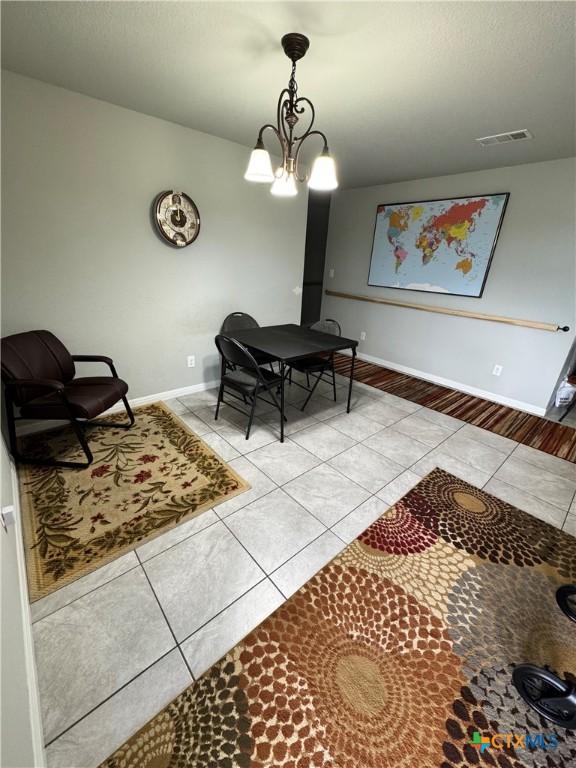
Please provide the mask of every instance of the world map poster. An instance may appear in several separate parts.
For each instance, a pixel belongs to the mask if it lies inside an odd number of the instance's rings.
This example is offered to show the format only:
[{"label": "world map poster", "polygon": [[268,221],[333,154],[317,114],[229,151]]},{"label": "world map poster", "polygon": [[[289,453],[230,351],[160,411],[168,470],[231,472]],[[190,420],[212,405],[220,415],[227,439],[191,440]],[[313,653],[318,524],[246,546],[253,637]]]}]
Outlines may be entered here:
[{"label": "world map poster", "polygon": [[483,196],[378,205],[368,285],[478,297],[482,294],[509,195],[503,193]]}]

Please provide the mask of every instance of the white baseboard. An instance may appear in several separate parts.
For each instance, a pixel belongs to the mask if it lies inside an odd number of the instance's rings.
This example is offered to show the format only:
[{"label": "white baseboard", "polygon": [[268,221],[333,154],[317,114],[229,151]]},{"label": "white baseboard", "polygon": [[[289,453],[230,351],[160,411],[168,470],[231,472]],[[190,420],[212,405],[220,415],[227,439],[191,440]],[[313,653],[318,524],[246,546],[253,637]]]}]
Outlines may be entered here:
[{"label": "white baseboard", "polygon": [[[215,380],[166,391],[136,398],[128,398],[131,406],[136,407],[156,402],[162,400],[168,400],[185,396],[217,387],[220,383],[219,380]],[[32,421],[27,424],[18,424],[17,429],[18,436],[23,436],[53,429],[58,426],[58,422]],[[105,412],[103,415],[115,413],[123,410],[124,406],[120,400],[119,402]],[[59,423],[63,425],[67,423],[63,421]]]},{"label": "white baseboard", "polygon": [[[504,405],[538,416],[545,416],[546,409],[538,406],[477,388],[469,385],[422,371],[390,361],[362,353],[357,353],[357,358],[398,372],[408,374],[427,381],[470,394],[489,401]],[[350,352],[346,351],[342,353],[351,356]]]}]

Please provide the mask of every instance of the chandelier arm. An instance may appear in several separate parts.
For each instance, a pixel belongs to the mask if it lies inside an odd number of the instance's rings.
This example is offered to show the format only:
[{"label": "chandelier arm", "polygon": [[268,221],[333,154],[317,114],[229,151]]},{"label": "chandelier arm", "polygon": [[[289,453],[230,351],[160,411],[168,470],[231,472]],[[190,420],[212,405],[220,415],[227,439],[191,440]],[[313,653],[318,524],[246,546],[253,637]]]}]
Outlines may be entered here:
[{"label": "chandelier arm", "polygon": [[301,177],[298,172],[298,160],[301,148],[303,144],[309,137],[317,135],[321,137],[324,141],[324,145],[323,150],[326,150],[328,147],[327,139],[324,133],[318,130],[313,130],[315,131],[310,131],[303,135],[303,136],[299,141],[295,154],[294,161],[294,168],[295,176],[298,181],[302,182],[306,181],[308,177],[305,175]]},{"label": "chandelier arm", "polygon": [[291,94],[289,88],[284,88],[281,92],[278,100],[277,111],[277,128],[278,134],[283,136],[285,144],[283,144],[283,151],[288,158],[290,155],[292,143],[291,136],[287,135],[284,117],[284,113],[290,104]]},{"label": "chandelier arm", "polygon": [[295,110],[298,114],[302,114],[305,110],[305,106],[298,107],[299,102],[305,102],[309,107],[311,112],[310,121],[308,126],[305,132],[300,136],[296,136],[294,140],[298,141],[302,139],[309,134],[311,130],[315,120],[315,109],[313,103],[306,97],[299,97],[296,101],[294,106]]},{"label": "chandelier arm", "polygon": [[260,130],[258,136],[258,141],[263,143],[263,133],[268,129],[272,130],[281,145],[283,166],[284,164],[286,153],[286,143],[284,138],[277,128],[271,124],[265,124]]}]

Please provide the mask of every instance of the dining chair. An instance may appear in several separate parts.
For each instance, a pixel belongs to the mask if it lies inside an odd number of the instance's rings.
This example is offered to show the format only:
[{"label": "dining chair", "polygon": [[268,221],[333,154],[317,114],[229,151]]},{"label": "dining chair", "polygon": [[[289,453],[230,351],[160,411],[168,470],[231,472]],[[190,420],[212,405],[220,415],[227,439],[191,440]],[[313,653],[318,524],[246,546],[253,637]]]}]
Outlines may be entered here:
[{"label": "dining chair", "polygon": [[[319,383],[323,380],[332,383],[334,402],[337,398],[334,362],[334,353],[304,358],[290,362],[287,374],[289,383],[292,384],[292,370],[305,374],[307,386],[294,382],[299,386],[308,391],[308,396],[301,408],[303,412]],[[335,319],[323,319],[309,326],[310,330],[338,336],[342,335],[340,324]],[[314,377],[313,387],[310,387],[310,376]]]},{"label": "dining chair", "polygon": [[[236,311],[226,316],[221,326],[220,333],[225,335],[233,331],[242,330],[260,327],[259,323],[250,315],[244,312]],[[272,363],[275,362],[275,358],[265,353],[254,350],[252,353],[253,356],[260,365],[268,365],[273,372],[273,367]]]},{"label": "dining chair", "polygon": [[[282,380],[280,375],[259,365],[254,355],[243,345],[238,341],[220,333],[215,338],[215,343],[221,357],[221,378],[215,415],[215,420],[218,419],[220,404],[223,403],[249,417],[245,439],[249,439],[257,401],[259,399],[276,407],[283,418],[281,407],[274,393],[281,386]],[[235,398],[251,405],[249,413],[230,402],[224,402],[224,392]],[[271,400],[266,399],[263,394],[270,394]]]}]

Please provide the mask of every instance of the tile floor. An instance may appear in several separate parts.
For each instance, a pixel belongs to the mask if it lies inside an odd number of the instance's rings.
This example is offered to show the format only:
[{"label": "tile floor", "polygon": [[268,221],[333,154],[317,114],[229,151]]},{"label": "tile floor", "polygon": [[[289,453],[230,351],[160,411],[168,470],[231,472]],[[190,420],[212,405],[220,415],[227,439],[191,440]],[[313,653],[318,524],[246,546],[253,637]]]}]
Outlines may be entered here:
[{"label": "tile floor", "polygon": [[263,404],[249,441],[245,441],[241,415],[224,406],[218,421],[214,421],[216,391],[203,392],[168,403],[176,413],[251,483],[251,489],[32,605],[32,614],[49,768],[94,768],[130,735],[249,632],[434,467],[439,466],[576,536],[576,466],[402,399],[355,383],[352,414],[345,415],[345,380],[339,379],[338,403],[318,393],[303,414],[297,409],[304,393],[294,385],[288,395],[286,442],[278,442],[278,415]]}]

